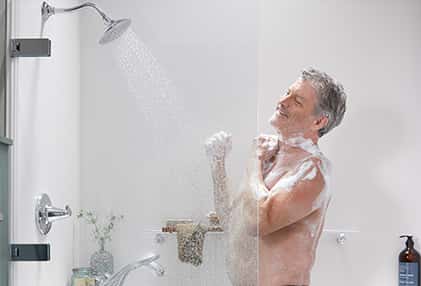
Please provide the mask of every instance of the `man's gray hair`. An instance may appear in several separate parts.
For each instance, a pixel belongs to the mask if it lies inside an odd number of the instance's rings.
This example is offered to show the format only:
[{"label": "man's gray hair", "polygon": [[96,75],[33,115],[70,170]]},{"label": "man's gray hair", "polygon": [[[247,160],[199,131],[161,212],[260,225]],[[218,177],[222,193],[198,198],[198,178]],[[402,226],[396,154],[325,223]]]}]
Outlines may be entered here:
[{"label": "man's gray hair", "polygon": [[342,85],[325,73],[310,67],[311,68],[304,69],[301,74],[300,79],[301,80],[309,81],[312,86],[316,91],[318,99],[318,103],[315,111],[317,116],[318,115],[322,114],[328,117],[328,122],[326,126],[319,130],[319,137],[321,137],[340,124],[346,110],[346,95]]}]

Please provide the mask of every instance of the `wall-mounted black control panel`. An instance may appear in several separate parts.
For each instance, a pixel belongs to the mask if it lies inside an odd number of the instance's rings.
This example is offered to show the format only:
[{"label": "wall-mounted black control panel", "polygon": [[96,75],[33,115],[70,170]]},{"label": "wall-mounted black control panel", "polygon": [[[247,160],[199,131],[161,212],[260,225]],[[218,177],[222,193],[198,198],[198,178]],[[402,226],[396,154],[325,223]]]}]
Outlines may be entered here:
[{"label": "wall-mounted black control panel", "polygon": [[50,244],[11,244],[11,261],[50,261]]}]

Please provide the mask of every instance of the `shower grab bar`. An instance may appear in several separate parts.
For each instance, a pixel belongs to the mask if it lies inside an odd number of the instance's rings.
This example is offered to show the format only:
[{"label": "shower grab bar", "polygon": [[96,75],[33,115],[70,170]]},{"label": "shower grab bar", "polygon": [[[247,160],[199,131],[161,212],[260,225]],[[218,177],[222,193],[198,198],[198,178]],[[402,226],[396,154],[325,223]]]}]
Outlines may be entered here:
[{"label": "shower grab bar", "polygon": [[[162,227],[162,228],[161,232],[166,233],[170,233],[177,232],[176,226],[169,226],[165,227]],[[223,229],[219,226],[208,226],[207,229],[208,232],[223,232]]]},{"label": "shower grab bar", "polygon": [[[344,245],[347,240],[348,234],[354,233],[358,233],[362,232],[360,230],[352,229],[324,229],[322,233],[325,234],[332,234],[336,235],[336,240],[337,244],[341,246]],[[155,233],[155,242],[159,244],[161,244],[165,243],[167,235],[169,235],[173,233],[175,233],[175,231],[166,231],[155,229],[144,230],[147,232]],[[221,235],[225,233],[224,231],[211,231],[207,234]]]},{"label": "shower grab bar", "polygon": [[[331,233],[335,234],[346,233],[344,234],[351,233],[360,233],[361,231],[353,229],[330,229],[328,228],[323,230],[323,233],[329,234]],[[174,228],[171,228],[165,227],[162,229],[148,229],[144,230],[147,232],[160,233],[171,233],[176,232]],[[223,230],[221,231],[219,227],[209,227],[209,232],[219,233],[223,233],[224,232]]]},{"label": "shower grab bar", "polygon": [[[324,228],[323,233],[332,233],[336,234],[343,233],[360,233],[360,231],[359,230],[355,230],[337,229],[325,229]],[[170,231],[169,229],[161,230],[163,229],[148,229],[144,231],[146,232],[161,233],[170,233],[177,232],[174,230]],[[209,227],[209,232],[221,233],[225,232],[218,229],[220,228],[216,227]]]}]

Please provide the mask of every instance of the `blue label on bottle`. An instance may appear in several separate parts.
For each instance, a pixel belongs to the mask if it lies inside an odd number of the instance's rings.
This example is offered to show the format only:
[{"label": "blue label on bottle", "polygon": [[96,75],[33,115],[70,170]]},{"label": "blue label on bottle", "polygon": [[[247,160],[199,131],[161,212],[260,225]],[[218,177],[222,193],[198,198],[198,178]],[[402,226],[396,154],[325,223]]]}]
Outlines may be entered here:
[{"label": "blue label on bottle", "polygon": [[419,264],[415,262],[411,263],[406,263],[402,262],[400,263],[399,264],[399,286],[409,286],[407,285],[415,286],[419,286]]}]

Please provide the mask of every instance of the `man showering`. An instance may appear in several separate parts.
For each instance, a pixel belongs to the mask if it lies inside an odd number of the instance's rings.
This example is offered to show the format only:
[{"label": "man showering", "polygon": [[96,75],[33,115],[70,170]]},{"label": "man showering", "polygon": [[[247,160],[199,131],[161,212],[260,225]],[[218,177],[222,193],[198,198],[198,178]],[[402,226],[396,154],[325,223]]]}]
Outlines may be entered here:
[{"label": "man showering", "polygon": [[261,135],[254,139],[252,155],[240,191],[234,194],[229,191],[224,160],[231,149],[231,136],[224,132],[216,133],[206,141],[206,151],[210,160],[214,189],[215,210],[228,236],[228,248],[226,259],[229,278],[234,286],[268,286],[309,285],[311,269],[314,263],[316,250],[323,227],[326,212],[331,196],[329,186],[330,163],[318,148],[318,139],[340,124],[346,109],[346,97],[342,85],[326,74],[310,67],[303,71],[298,79],[278,101],[274,113],[269,120],[278,135]]}]

